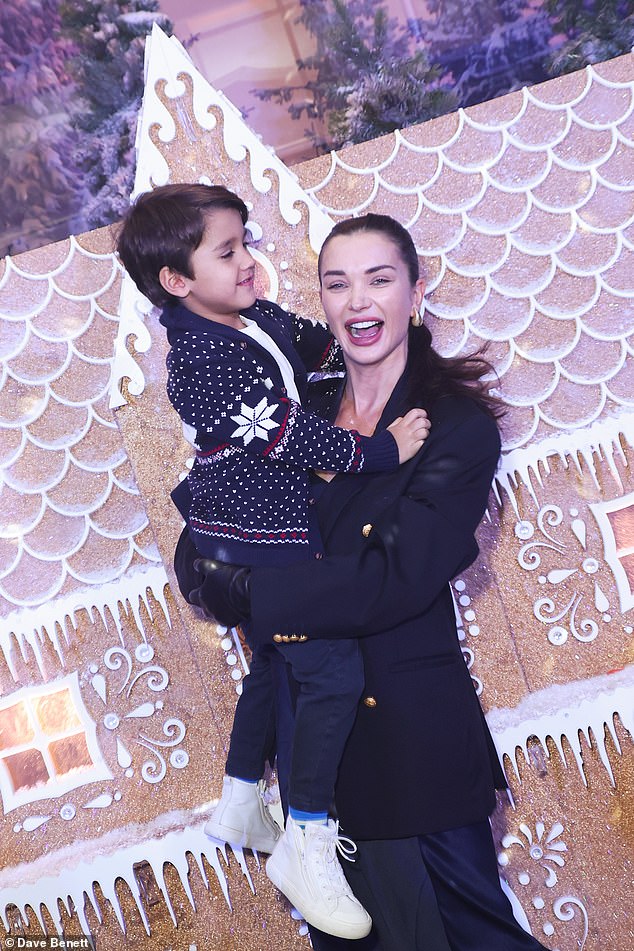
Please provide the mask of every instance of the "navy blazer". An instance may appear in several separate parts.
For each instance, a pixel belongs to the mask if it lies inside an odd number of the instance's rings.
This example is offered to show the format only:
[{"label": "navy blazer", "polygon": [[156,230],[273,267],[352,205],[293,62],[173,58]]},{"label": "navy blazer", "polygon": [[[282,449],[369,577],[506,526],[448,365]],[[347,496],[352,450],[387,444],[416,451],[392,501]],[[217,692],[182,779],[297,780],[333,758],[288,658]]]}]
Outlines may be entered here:
[{"label": "navy blazer", "polygon": [[[359,637],[365,666],[365,689],[342,761],[336,789],[336,804],[343,831],[357,839],[399,838],[462,826],[486,818],[495,806],[495,788],[506,785],[502,770],[460,647],[449,581],[473,562],[479,550],[473,534],[484,513],[501,446],[496,422],[467,396],[445,396],[429,407],[431,433],[419,453],[395,472],[376,475],[340,474],[322,488],[316,506],[326,557],[283,571],[258,567],[251,574],[253,639],[264,642],[279,634],[315,637]],[[340,399],[337,386],[324,381],[316,386],[312,408],[331,418]],[[403,377],[388,402],[378,427],[383,428],[409,408]]]}]

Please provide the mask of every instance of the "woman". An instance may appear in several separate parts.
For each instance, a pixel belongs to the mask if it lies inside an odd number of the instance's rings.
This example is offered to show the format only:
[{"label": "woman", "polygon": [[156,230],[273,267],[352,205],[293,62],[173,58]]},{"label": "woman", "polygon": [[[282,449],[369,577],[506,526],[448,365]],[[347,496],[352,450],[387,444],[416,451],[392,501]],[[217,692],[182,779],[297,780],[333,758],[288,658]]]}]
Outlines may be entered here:
[{"label": "woman", "polygon": [[424,287],[419,275],[417,254],[408,232],[390,217],[372,214],[338,223],[324,243],[319,260],[321,298],[329,326],[343,349],[347,371],[344,381],[322,381],[314,386],[312,409],[342,425],[369,435],[413,406],[424,406],[431,418],[431,432],[421,451],[395,473],[317,478],[314,497],[326,558],[288,569],[258,568],[236,578],[224,570],[207,577],[207,605],[217,615],[250,616],[250,638],[261,643],[309,638],[359,637],[365,668],[365,689],[340,767],[336,791],[336,806],[341,828],[359,847],[353,864],[344,863],[352,888],[375,922],[370,938],[352,942],[313,933],[316,951],[347,947],[387,951],[424,951],[448,947],[429,904],[430,882],[451,951],[535,951],[543,946],[519,927],[500,885],[488,817],[495,806],[495,790],[506,783],[460,648],[449,581],[473,561],[478,551],[473,533],[483,515],[500,448],[495,405],[479,380],[488,367],[479,359],[443,360],[432,350],[430,333],[419,318]]}]

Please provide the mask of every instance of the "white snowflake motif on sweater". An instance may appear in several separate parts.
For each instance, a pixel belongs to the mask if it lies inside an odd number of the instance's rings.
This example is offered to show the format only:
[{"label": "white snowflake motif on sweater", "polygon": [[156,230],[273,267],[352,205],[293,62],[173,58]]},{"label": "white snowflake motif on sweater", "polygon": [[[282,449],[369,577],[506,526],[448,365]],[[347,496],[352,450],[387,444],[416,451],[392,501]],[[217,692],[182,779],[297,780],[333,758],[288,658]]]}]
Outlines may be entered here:
[{"label": "white snowflake motif on sweater", "polygon": [[264,396],[261,401],[255,407],[251,407],[242,402],[241,407],[241,414],[229,417],[239,425],[232,434],[232,438],[243,438],[245,447],[256,437],[268,441],[268,431],[281,425],[269,418],[275,412],[279,404],[269,404]]}]

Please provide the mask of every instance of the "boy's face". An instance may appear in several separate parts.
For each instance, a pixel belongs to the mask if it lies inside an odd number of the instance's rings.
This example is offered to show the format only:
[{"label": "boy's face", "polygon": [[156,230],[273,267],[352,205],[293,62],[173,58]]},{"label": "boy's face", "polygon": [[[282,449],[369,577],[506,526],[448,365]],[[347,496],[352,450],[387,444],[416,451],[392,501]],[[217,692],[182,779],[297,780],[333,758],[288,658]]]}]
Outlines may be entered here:
[{"label": "boy's face", "polygon": [[247,248],[246,242],[249,236],[244,227],[239,213],[232,209],[219,209],[206,215],[207,222],[202,242],[191,255],[190,262],[193,279],[169,272],[168,281],[172,283],[168,290],[182,299],[189,310],[202,317],[229,325],[236,325],[240,311],[253,305],[256,298],[254,286],[255,262]]}]

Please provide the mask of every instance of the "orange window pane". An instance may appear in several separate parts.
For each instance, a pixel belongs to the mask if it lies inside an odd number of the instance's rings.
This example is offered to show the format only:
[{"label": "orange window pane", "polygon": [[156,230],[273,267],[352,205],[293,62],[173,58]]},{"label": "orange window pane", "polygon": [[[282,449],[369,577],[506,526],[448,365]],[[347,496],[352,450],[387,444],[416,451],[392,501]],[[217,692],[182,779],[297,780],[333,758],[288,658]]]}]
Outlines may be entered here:
[{"label": "orange window pane", "polygon": [[64,738],[51,742],[48,748],[53,761],[56,774],[60,776],[70,772],[74,769],[88,768],[93,767],[94,764],[86,743],[85,735],[81,733],[73,736]]},{"label": "orange window pane", "polygon": [[608,512],[607,516],[614,536],[617,553],[622,550],[634,547],[634,506],[628,506],[617,511]]},{"label": "orange window pane", "polygon": [[619,559],[623,568],[629,584],[630,592],[634,592],[634,554],[630,554]]},{"label": "orange window pane", "polygon": [[47,783],[50,779],[48,771],[42,755],[38,750],[32,749],[9,755],[3,761],[8,771],[14,791],[33,788],[39,784]]},{"label": "orange window pane", "polygon": [[30,742],[33,738],[34,732],[29,721],[24,703],[18,703],[0,711],[0,750],[4,750]]},{"label": "orange window pane", "polygon": [[72,696],[68,689],[64,689],[33,701],[37,718],[43,731],[48,735],[52,735],[67,732],[81,726],[81,722],[78,718]]}]

